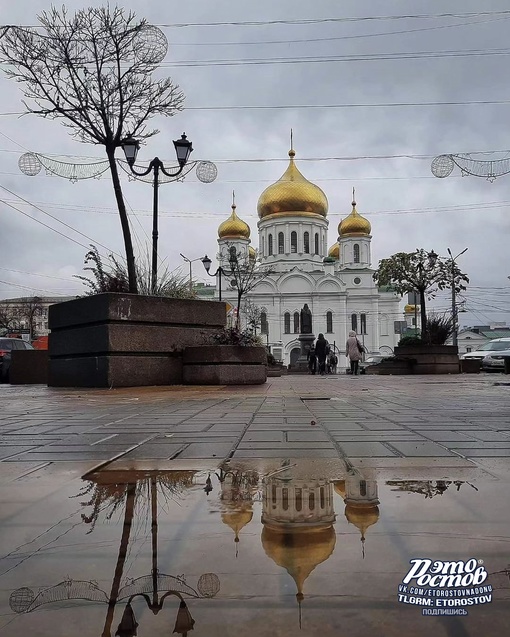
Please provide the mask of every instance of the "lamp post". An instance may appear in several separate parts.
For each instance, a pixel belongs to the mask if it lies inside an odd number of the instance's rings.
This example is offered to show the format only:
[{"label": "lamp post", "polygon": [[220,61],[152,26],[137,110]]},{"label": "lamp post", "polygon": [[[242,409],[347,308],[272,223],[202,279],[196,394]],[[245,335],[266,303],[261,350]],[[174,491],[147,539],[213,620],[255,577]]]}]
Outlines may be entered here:
[{"label": "lamp post", "polygon": [[134,166],[140,145],[139,141],[129,135],[124,139],[121,143],[127,162],[132,173],[137,176],[141,177],[153,172],[153,216],[152,249],[151,288],[151,293],[155,294],[157,282],[157,253],[158,231],[158,201],[159,175],[160,171],[169,178],[176,178],[181,174],[193,150],[191,141],[187,139],[183,132],[181,139],[173,141],[178,161],[179,167],[175,172],[171,172],[166,169],[160,159],[156,157],[150,162],[147,170],[137,171]]},{"label": "lamp post", "polygon": [[228,275],[227,271],[225,271],[220,265],[214,274],[210,272],[212,261],[206,254],[201,260],[208,275],[214,277],[218,276],[219,282],[219,301],[222,302],[222,275]]},{"label": "lamp post", "polygon": [[203,260],[204,259],[199,257],[194,259],[190,259],[181,253],[179,253],[182,258],[188,263],[189,263],[189,290],[191,294],[193,292],[192,273],[192,263],[199,260]]},{"label": "lamp post", "polygon": [[452,313],[453,331],[452,338],[452,342],[453,346],[458,346],[458,332],[457,315],[458,317],[456,302],[455,279],[455,265],[456,259],[466,252],[469,248],[466,248],[462,251],[454,258],[451,251],[449,247],[447,250],[450,257],[452,266],[451,271],[452,281],[451,279]]}]

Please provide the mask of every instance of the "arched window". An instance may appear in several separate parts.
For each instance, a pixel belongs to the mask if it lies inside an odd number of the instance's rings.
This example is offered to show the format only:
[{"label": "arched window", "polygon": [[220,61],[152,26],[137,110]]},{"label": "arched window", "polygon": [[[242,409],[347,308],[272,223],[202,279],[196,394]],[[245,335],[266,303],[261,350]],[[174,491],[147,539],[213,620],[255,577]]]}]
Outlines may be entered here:
[{"label": "arched window", "polygon": [[268,254],[269,256],[273,255],[273,238],[272,234],[269,234],[268,239]]},{"label": "arched window", "polygon": [[354,262],[355,263],[360,263],[360,245],[358,244],[354,244],[353,248]]},{"label": "arched window", "polygon": [[291,253],[297,253],[297,233],[296,231],[292,231],[291,234]]},{"label": "arched window", "polygon": [[331,311],[326,312],[326,332],[328,333],[332,333],[333,331],[333,316]]},{"label": "arched window", "polygon": [[261,252],[262,252],[261,256],[265,256],[265,237],[262,237],[261,246]]},{"label": "arched window", "polygon": [[314,254],[317,255],[319,254],[319,237],[318,233],[315,233],[314,242]]},{"label": "arched window", "polygon": [[352,314],[351,317],[351,329],[357,332],[357,316],[356,314]]},{"label": "arched window", "polygon": [[299,333],[300,331],[300,317],[299,312],[295,312],[293,316],[293,323],[294,333]]},{"label": "arched window", "polygon": [[366,323],[366,314],[362,313],[361,315],[360,313],[360,333],[363,334],[367,334]]},{"label": "arched window", "polygon": [[305,232],[303,237],[304,241],[304,253],[305,253],[309,254],[310,250],[310,243],[309,236],[309,232]]},{"label": "arched window", "polygon": [[278,254],[284,254],[284,234],[283,232],[279,232],[278,235]]},{"label": "arched window", "polygon": [[285,312],[284,315],[284,333],[288,334],[291,330],[290,329],[291,320],[290,322],[290,314],[289,312]]},{"label": "arched window", "polygon": [[264,310],[260,315],[260,319],[261,333],[264,334],[268,334],[268,327],[267,314]]}]

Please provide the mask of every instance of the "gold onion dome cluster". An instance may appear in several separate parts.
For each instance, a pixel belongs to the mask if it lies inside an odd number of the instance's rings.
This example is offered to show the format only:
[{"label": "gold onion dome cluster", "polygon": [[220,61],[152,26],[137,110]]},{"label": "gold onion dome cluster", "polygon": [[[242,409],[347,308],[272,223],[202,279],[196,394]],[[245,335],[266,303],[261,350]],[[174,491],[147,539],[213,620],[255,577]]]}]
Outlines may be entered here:
[{"label": "gold onion dome cluster", "polygon": [[317,186],[305,178],[297,168],[294,161],[295,151],[291,149],[288,154],[290,159],[288,168],[279,180],[265,189],[259,198],[257,208],[258,214],[260,219],[273,215],[284,216],[306,216],[315,215],[326,217],[328,210],[328,201],[324,192]]},{"label": "gold onion dome cluster", "polygon": [[220,224],[218,228],[218,235],[220,239],[239,239],[237,238],[249,239],[251,231],[247,223],[239,218],[236,213],[236,205],[232,204],[232,212],[229,218]]},{"label": "gold onion dome cluster", "polygon": [[371,232],[371,225],[369,221],[358,213],[356,209],[356,202],[352,201],[352,211],[348,216],[341,221],[338,227],[338,232],[341,237],[350,236],[368,236]]},{"label": "gold onion dome cluster", "polygon": [[404,313],[414,313],[416,310],[417,306],[412,304],[406,304],[404,308]]}]

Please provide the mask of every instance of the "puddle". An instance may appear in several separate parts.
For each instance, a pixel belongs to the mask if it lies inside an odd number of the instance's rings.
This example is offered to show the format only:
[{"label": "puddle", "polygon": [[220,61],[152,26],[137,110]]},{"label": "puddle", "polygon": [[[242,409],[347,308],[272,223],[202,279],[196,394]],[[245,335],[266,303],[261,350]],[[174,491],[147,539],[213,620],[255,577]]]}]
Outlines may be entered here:
[{"label": "puddle", "polygon": [[[505,635],[510,617],[510,517],[507,483],[476,470],[449,468],[449,474],[424,467],[403,478],[396,469],[347,468],[338,461],[329,463],[294,460],[179,466],[179,470],[124,470],[114,466],[57,486],[41,499],[2,517],[0,576],[0,631],[1,637],[75,635],[82,637],[167,637],[172,634],[202,636],[266,635],[377,636],[403,635],[459,637]],[[415,578],[399,591],[414,559],[422,581]],[[453,577],[449,585],[431,580],[435,573]],[[442,561],[442,566],[429,565],[425,560]],[[453,611],[467,614],[438,615]]]}]

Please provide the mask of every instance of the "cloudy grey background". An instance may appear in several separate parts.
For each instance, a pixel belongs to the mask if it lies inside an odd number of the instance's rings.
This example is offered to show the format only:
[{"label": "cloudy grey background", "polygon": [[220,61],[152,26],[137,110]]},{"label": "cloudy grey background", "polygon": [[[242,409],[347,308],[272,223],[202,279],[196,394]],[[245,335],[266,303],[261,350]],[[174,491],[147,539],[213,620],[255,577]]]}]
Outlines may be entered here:
[{"label": "cloudy grey background", "polygon": [[[203,184],[191,173],[185,181],[160,187],[160,255],[171,270],[182,265],[181,252],[192,259],[216,252],[217,226],[230,214],[231,192],[235,189],[239,215],[252,226],[252,242],[257,248],[256,203],[262,189],[279,178],[286,168],[291,126],[299,166],[305,176],[322,187],[329,199],[329,246],[336,240],[338,221],[350,211],[351,191],[355,187],[359,210],[373,225],[373,265],[393,253],[423,247],[446,255],[448,246],[455,254],[468,247],[459,264],[472,280],[461,325],[506,320],[510,312],[509,205],[510,175],[491,182],[461,175],[457,168],[447,180],[432,177],[430,159],[441,153],[501,151],[510,157],[509,109],[510,105],[510,73],[508,39],[510,13],[506,1],[390,1],[384,2],[260,0],[256,3],[199,0],[169,3],[124,1],[123,5],[162,28],[169,41],[169,50],[160,72],[173,78],[186,94],[185,110],[172,118],[152,120],[161,133],[140,150],[140,162],[156,156],[174,162],[173,140],[185,130],[195,147],[192,159],[209,159],[217,163],[220,175],[213,184]],[[0,81],[0,184],[90,238],[86,238],[0,188],[0,299],[29,294],[75,294],[84,289],[72,276],[80,273],[89,242],[123,255],[123,241],[109,177],[75,183],[49,176],[26,177],[16,166],[20,155],[29,150],[46,154],[103,157],[101,148],[74,142],[60,123],[7,114],[22,111],[20,87],[1,76]],[[150,243],[152,186],[124,179],[124,194],[133,211],[132,226],[137,246]],[[303,63],[210,65],[212,61],[374,55],[382,59],[390,53],[436,52],[433,58]],[[36,0],[0,1],[0,24],[36,25],[36,13],[50,5]],[[330,105],[357,104],[500,101],[509,103],[454,105],[334,108]],[[218,22],[307,20],[336,19],[330,22],[256,25],[171,26]],[[447,14],[462,14],[450,17],[354,20],[338,19],[383,16]],[[484,51],[484,55],[444,57],[442,51]],[[226,106],[280,106],[289,108],[214,110]],[[65,3],[70,10],[103,3],[72,0]],[[24,216],[23,212],[74,239],[78,244]],[[448,308],[448,290],[436,298],[437,307]],[[193,265],[196,278],[206,280],[200,261]],[[484,11],[493,15],[464,15]],[[313,105],[328,108],[296,108]]]}]

